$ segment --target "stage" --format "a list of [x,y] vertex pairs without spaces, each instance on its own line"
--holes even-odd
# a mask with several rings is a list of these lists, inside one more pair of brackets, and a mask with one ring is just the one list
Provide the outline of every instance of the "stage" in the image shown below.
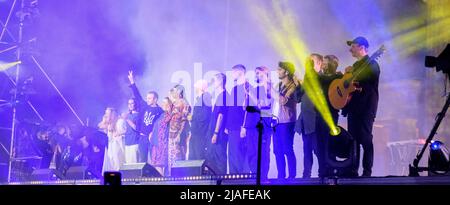
[[[450,185],[450,176],[407,177],[412,167],[428,167],[432,170],[450,170],[450,156],[446,146],[450,141],[450,117],[446,116],[450,101],[448,90],[450,71],[450,31],[450,0],[394,1],[382,0],[364,1],[296,0],[274,1],[236,1],[226,0],[210,2],[196,0],[167,2],[159,0],[110,1],[98,0],[68,3],[57,0],[0,0],[0,185],[104,185],[102,173],[106,170],[121,170],[121,185],[234,186],[259,186],[254,174],[211,176],[210,175],[259,171],[270,180],[260,181],[263,186],[295,186],[346,187],[353,185]],[[338,178],[316,178],[330,174],[342,176],[337,172],[318,173],[325,163],[338,168],[362,168],[362,174],[376,177]],[[203,175],[186,177],[155,177],[154,172],[174,176],[173,167],[197,172],[182,175]],[[314,176],[307,179],[276,180],[278,173],[284,177],[286,156],[289,176]]]

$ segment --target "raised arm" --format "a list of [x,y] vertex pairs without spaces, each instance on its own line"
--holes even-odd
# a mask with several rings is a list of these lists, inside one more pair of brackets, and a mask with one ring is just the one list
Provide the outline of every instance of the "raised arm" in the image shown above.
[[107,130],[108,128],[108,123],[109,119],[108,121],[108,116],[104,115],[102,118],[102,121],[98,124],[98,128],[102,130]]
[[130,84],[131,85],[129,85],[132,90],[134,98],[138,101],[140,105],[145,105],[146,103],[139,91],[135,83],[133,72],[133,71],[130,70],[128,73],[128,77]]

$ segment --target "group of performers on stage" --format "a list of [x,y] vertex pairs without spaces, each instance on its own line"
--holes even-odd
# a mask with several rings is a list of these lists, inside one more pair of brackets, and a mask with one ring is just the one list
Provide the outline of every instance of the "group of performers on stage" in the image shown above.
[[[204,160],[208,168],[215,174],[257,173],[258,145],[258,122],[262,122],[261,167],[261,178],[267,180],[270,162],[270,143],[273,142],[273,149],[279,179],[295,178],[297,172],[296,158],[293,145],[295,132],[302,136],[304,161],[303,178],[310,178],[314,153],[318,159],[319,177],[325,177],[331,174],[325,159],[326,139],[329,135],[330,129],[323,119],[314,100],[316,95],[323,95],[327,102],[333,121],[337,125],[340,111],[348,120],[348,131],[357,142],[357,159],[359,159],[360,145],[364,148],[362,176],[371,176],[373,163],[372,126],[377,113],[378,95],[378,86],[380,70],[377,62],[368,56],[368,41],[363,36],[347,42],[351,55],[357,59],[355,63],[345,69],[345,73],[358,73],[351,83],[359,86],[359,91],[354,93],[346,106],[341,110],[333,108],[327,95],[329,87],[333,80],[342,78],[343,74],[337,71],[339,60],[335,55],[321,55],[313,52],[305,62],[305,75],[302,82],[295,77],[295,66],[289,62],[279,62],[276,70],[280,82],[274,85],[271,83],[269,67],[261,66],[254,69],[256,76],[256,86],[252,86],[245,77],[247,70],[244,65],[239,64],[232,67],[231,80],[223,73],[215,74],[212,79],[195,82],[195,100],[191,106],[185,98],[185,91],[183,85],[175,85],[166,96],[162,97],[155,91],[150,91],[143,97],[136,86],[133,72],[129,72],[128,77],[134,97],[127,100],[128,110],[122,113],[108,106],[98,128],[108,139],[103,148],[101,140],[77,139],[87,153],[99,153],[95,157],[97,164],[94,168],[98,174],[108,171],[119,171],[122,165],[133,163],[148,163],[154,167],[164,176],[170,176],[173,164],[178,160]],[[359,160],[348,170],[347,177],[358,177]],[[320,88],[311,93],[305,89],[314,80],[318,80]],[[234,85],[230,91],[225,90],[227,83]],[[297,106],[300,102],[301,113],[297,116]],[[286,161],[288,169],[286,175]],[[102,167],[98,166],[100,160]]]
[[[310,178],[313,161],[313,153],[317,156],[319,167],[319,178],[329,175],[324,158],[324,138],[329,137],[329,128],[316,108],[310,94],[305,92],[304,85],[318,76],[322,94],[327,98],[328,88],[333,80],[342,78],[343,74],[336,71],[340,60],[335,56],[312,53],[307,60],[305,67],[306,72],[302,82],[294,76],[295,68],[291,62],[279,62],[277,71],[280,82],[272,86],[269,74],[270,69],[263,66],[255,68],[257,87],[252,87],[245,77],[246,66],[239,64],[232,67],[232,80],[222,73],[215,74],[211,81],[201,80],[195,83],[195,103],[191,107],[185,98],[183,85],[177,85],[170,90],[167,97],[160,98],[156,91],[146,93],[145,100],[138,90],[131,70],[128,76],[134,96],[128,100],[128,111],[120,115],[114,108],[107,108],[103,119],[98,125],[108,136],[109,140],[103,170],[119,170],[122,164],[127,163],[145,162],[155,167],[163,176],[171,176],[170,170],[175,161],[204,159],[215,174],[223,174],[256,173],[258,148],[258,131],[256,125],[261,119],[263,123],[261,168],[262,178],[267,178],[269,168],[270,144],[273,140],[273,150],[276,160],[278,178],[282,179],[286,178],[286,160],[288,167],[288,178],[296,178],[296,158],[293,145],[295,132],[302,136],[303,142],[304,163],[303,178]],[[348,117],[348,130],[358,144],[357,159],[359,159],[359,144],[364,148],[362,176],[371,176],[373,161],[372,127],[377,112],[378,96],[378,86],[380,71],[377,62],[368,56],[368,41],[363,37],[358,37],[348,43],[352,56],[357,59],[353,66],[345,68],[346,73],[357,72],[365,73],[352,80],[360,86],[360,91],[353,94],[349,103],[343,108],[341,114]],[[329,106],[334,123],[338,122],[339,110]],[[359,163],[351,169],[349,176],[358,176]],[[297,103],[301,103],[301,113],[297,119]],[[228,91],[225,88],[227,83],[233,83],[232,89]],[[249,112],[248,107],[254,107],[260,112]]]

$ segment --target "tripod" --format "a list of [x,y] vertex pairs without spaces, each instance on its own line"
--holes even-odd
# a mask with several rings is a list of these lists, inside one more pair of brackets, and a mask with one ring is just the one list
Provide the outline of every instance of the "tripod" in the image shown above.
[[[442,120],[443,120],[448,109],[450,105],[450,94],[448,94],[447,97],[445,104],[442,109],[442,111],[437,114],[437,118],[435,123],[426,141],[426,142],[414,160],[412,165],[409,165],[409,176],[414,177],[415,177],[419,176],[419,172],[429,170],[429,167],[419,167],[419,163],[427,147],[431,142],[438,129],[440,125]],[[450,74],[446,74],[449,76],[450,78]]]

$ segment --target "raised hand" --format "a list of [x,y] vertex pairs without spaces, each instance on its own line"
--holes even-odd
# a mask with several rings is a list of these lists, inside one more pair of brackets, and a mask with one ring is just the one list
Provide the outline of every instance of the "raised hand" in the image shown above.
[[129,70],[128,75],[128,77],[130,84],[134,84],[135,83],[134,78],[133,71]]

